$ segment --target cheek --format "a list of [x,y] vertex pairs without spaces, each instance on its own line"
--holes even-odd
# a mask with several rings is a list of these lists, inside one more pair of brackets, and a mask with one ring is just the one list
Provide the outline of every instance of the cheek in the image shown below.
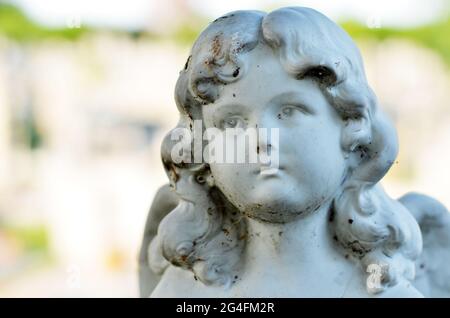
[[248,168],[242,165],[224,164],[215,164],[211,163],[210,166],[211,172],[214,177],[215,184],[233,205],[242,211],[247,206],[249,199],[244,194],[249,194],[255,189],[254,181]]
[[236,164],[219,164],[211,163],[210,168],[215,181],[216,185],[222,188],[228,192],[237,192],[250,189],[252,185],[252,182],[249,177],[250,172],[248,166]]
[[289,165],[295,178],[303,189],[308,188],[311,195],[321,195],[335,191],[340,185],[346,169],[346,161],[340,146],[340,130],[335,127],[324,127],[318,124],[316,128],[309,129],[309,133],[296,131],[295,138],[291,138],[295,144],[288,148],[288,157],[293,161]]

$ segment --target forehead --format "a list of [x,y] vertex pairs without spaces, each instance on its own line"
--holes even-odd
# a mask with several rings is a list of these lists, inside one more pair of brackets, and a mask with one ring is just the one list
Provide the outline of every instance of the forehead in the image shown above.
[[207,106],[210,110],[226,107],[230,105],[243,105],[250,106],[255,110],[262,107],[275,99],[279,96],[290,95],[300,96],[306,102],[324,98],[316,83],[309,79],[301,80],[296,79],[294,75],[287,72],[281,63],[279,58],[271,48],[265,45],[260,44],[253,50],[247,53],[243,58],[245,66],[245,70],[241,78],[236,81],[220,87],[219,98],[213,103]]

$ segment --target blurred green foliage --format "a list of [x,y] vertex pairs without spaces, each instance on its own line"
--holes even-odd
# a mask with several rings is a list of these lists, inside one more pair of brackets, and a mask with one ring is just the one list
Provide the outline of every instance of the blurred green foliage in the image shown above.
[[[406,39],[436,51],[443,59],[450,66],[450,16],[445,19],[431,24],[415,28],[406,29],[390,28],[386,27],[378,28],[370,28],[360,23],[352,21],[347,21],[339,24],[355,39],[360,40],[372,39],[376,41],[381,41],[392,38]],[[76,40],[84,34],[94,30],[86,27],[74,28],[65,28],[53,29],[42,26],[35,23],[28,18],[17,7],[0,1],[0,33],[16,41],[25,41],[40,40],[50,38],[57,39]],[[176,43],[182,45],[191,45],[195,40],[207,23],[204,17],[193,14],[189,20],[182,23],[172,32],[166,37]],[[146,31],[135,31],[128,34],[134,38],[145,38],[151,40],[160,40],[162,37]],[[116,33],[117,30],[110,30]]]
[[20,245],[21,249],[25,252],[37,252],[41,253],[45,255],[49,255],[50,251],[49,242],[49,237],[47,228],[43,225],[12,225],[4,224],[2,227],[2,231],[8,236],[15,240]]
[[168,36],[171,40],[178,44],[182,45],[191,46],[195,41],[202,31],[202,30],[206,28],[211,21],[210,21],[204,17],[198,15],[194,13],[190,13],[192,17],[188,20],[183,20]]
[[[400,39],[409,40],[417,44],[431,49],[438,53],[449,66],[450,64],[450,17],[445,19],[428,25],[415,28],[404,29],[383,27],[384,28],[370,28],[358,22],[352,21],[347,21],[339,23],[350,35],[354,40],[373,40],[379,42],[389,39],[395,38]],[[194,24],[183,23],[172,33],[169,36],[175,43],[185,45],[192,45],[202,30],[207,26],[207,22],[203,19],[195,18],[198,23]]]
[[405,29],[383,28],[369,28],[357,22],[348,21],[340,24],[349,33],[351,37],[357,40],[363,40],[372,39],[380,42],[392,38],[404,39],[412,41],[419,45],[429,48],[433,50],[440,55],[447,64],[450,65],[450,16],[449,18],[431,24],[415,28]]
[[36,119],[33,110],[32,104],[26,104],[26,108],[21,111],[23,112],[18,112],[19,115],[13,116],[12,121],[13,131],[12,135],[14,143],[30,150],[34,150],[38,149],[43,145],[44,141],[44,137]]
[[[184,23],[177,27],[170,35],[171,40],[178,44],[185,45],[192,45],[201,32],[203,28],[201,25],[196,25]],[[206,27],[206,22],[205,25]]]
[[0,2],[0,33],[11,39],[22,42],[27,41],[40,40],[48,38],[72,40],[76,40],[87,31],[84,27],[77,28],[70,28],[52,29],[41,26],[33,22],[29,19],[16,7],[12,5]]

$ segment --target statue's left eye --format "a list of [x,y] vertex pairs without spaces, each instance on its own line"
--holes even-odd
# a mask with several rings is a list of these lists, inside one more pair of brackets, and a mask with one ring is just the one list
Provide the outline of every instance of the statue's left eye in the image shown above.
[[223,122],[223,128],[244,128],[245,124],[245,121],[241,118],[237,116],[227,117]]
[[289,117],[292,116],[293,112],[294,112],[294,110],[292,106],[286,106],[282,108],[282,115],[287,116],[285,117]]
[[306,113],[304,109],[301,107],[293,105],[287,105],[282,107],[279,114],[278,113],[278,118],[280,118],[280,119],[292,117],[297,111],[304,113]]
[[287,118],[292,117],[297,110],[298,109],[294,106],[288,105],[290,106],[286,106],[282,107],[281,111],[278,117],[281,119],[282,118]]

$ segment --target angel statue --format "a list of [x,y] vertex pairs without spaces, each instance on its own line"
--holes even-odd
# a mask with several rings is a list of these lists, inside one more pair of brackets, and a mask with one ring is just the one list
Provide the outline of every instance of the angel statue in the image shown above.
[[[398,151],[398,142],[395,128],[380,107],[367,81],[359,50],[345,31],[321,13],[305,7],[285,7],[269,13],[257,11],[235,11],[216,19],[199,36],[176,83],[175,98],[180,117],[178,125],[164,138],[161,149],[162,161],[170,182],[159,190],[150,209],[140,255],[140,279],[141,297],[442,297],[450,294],[450,215],[444,206],[428,196],[411,192],[398,199],[390,198],[379,183],[394,162]],[[238,139],[244,142],[235,146]]]

